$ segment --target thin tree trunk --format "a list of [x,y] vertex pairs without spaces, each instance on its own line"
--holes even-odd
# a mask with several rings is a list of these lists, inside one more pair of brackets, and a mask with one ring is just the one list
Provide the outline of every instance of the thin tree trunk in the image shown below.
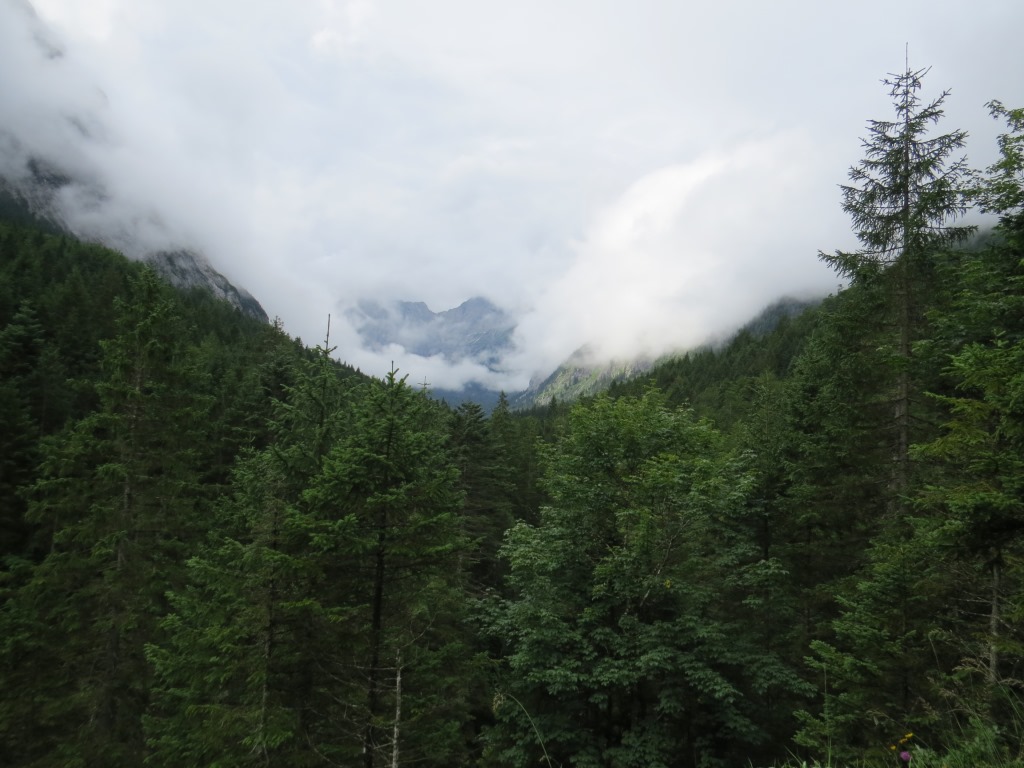
[[991,600],[989,624],[989,643],[987,679],[991,696],[998,682],[999,651],[998,646],[1000,630],[1001,614],[1000,596],[1001,580],[1000,554],[998,550],[992,564]]
[[402,673],[401,650],[397,650],[396,655],[395,694],[395,709],[392,738],[392,749],[391,768],[398,768],[399,764],[399,745],[401,714],[402,692]]
[[379,706],[379,677],[380,655],[382,643],[382,627],[385,567],[385,538],[386,510],[382,510],[379,524],[372,607],[371,644],[371,655],[369,673],[367,702],[368,708],[363,740],[363,760],[364,768],[373,768],[375,748],[375,727],[374,722]]

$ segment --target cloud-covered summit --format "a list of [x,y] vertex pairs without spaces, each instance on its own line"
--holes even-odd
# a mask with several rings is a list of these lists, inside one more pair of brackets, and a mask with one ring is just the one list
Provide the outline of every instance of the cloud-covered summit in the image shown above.
[[[815,253],[855,245],[836,190],[860,155],[865,122],[892,113],[880,78],[910,61],[931,66],[925,97],[951,88],[946,125],[971,131],[971,162],[982,167],[994,154],[995,126],[982,106],[991,98],[1024,105],[1016,31],[1024,20],[1024,5],[1004,1],[966,7],[946,0],[846,4],[737,2],[698,4],[650,0],[624,5],[576,0],[496,4],[465,0],[325,0],[289,4],[210,0],[144,4],[130,0],[0,0],[0,163],[43,157],[85,183],[65,193],[64,212],[82,232],[120,230],[126,243],[196,248],[308,343],[322,338],[330,314],[339,357],[378,375],[394,363],[414,379],[447,383],[484,378],[495,388],[518,390],[586,344],[605,357],[639,348],[653,355],[734,328],[777,296],[829,292],[837,282]],[[421,301],[434,308],[456,307],[472,296],[486,296],[515,320],[514,345],[497,366],[366,344],[346,312],[364,302]]]
[[389,306],[374,300],[364,301],[347,313],[348,319],[356,329],[366,348],[379,352],[392,345],[400,345],[406,352],[423,357],[440,356],[453,364],[468,360],[493,370],[500,369],[503,356],[513,349],[512,336],[516,321],[484,297],[474,297],[453,308],[434,313],[424,302],[397,302]]

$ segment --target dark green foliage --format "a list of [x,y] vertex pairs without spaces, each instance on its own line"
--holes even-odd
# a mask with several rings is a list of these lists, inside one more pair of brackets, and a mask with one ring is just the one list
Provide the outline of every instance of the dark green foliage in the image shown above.
[[641,396],[646,387],[655,386],[665,393],[668,403],[673,406],[688,405],[727,431],[745,416],[750,401],[749,392],[764,372],[784,378],[818,319],[816,303],[783,301],[764,310],[757,319],[720,346],[708,346],[657,363],[646,376],[610,385],[609,392],[613,397],[628,395]]
[[[29,749],[20,759],[118,764],[138,762],[143,753],[140,715],[146,705],[150,677],[142,646],[154,636],[156,618],[163,611],[165,591],[178,580],[186,544],[195,537],[199,521],[198,452],[207,402],[193,394],[198,377],[182,347],[180,323],[167,293],[152,274],[145,272],[132,284],[129,299],[117,302],[117,335],[103,343],[103,377],[97,384],[98,410],[70,425],[44,447],[41,476],[32,489],[28,520],[38,525],[47,554],[10,599],[2,619],[9,646],[4,658],[21,657],[21,664],[8,670],[3,707],[4,739],[10,750]],[[38,710],[23,705],[26,689],[45,697],[46,705]],[[18,739],[19,732],[35,734],[30,740]]]
[[313,670],[322,669],[324,648],[341,647],[338,626],[347,613],[325,589],[325,564],[314,556],[321,538],[338,535],[344,528],[339,521],[319,520],[302,501],[304,491],[323,466],[325,456],[346,425],[346,397],[324,348],[315,360],[305,363],[296,383],[274,406],[268,447],[245,456],[232,473],[232,495],[221,499],[207,542],[189,562],[187,585],[171,594],[171,614],[162,621],[167,640],[149,645],[147,653],[157,673],[156,700],[145,725],[155,765],[255,765],[274,760],[297,766],[317,764],[314,748],[329,749],[333,734],[322,732],[332,710],[322,708],[323,685]]
[[163,623],[168,641],[150,646],[149,655],[158,673],[157,700],[147,724],[154,765],[344,764],[385,765],[396,755],[403,761],[441,765],[457,764],[465,747],[463,688],[470,676],[460,605],[462,540],[459,534],[457,475],[445,451],[440,411],[393,374],[383,382],[368,382],[346,391],[324,349],[276,406],[270,445],[244,459],[232,475],[233,496],[220,505],[211,541],[189,563],[189,585],[172,596],[172,613]]
[[[838,614],[830,623],[831,635],[812,642],[812,667],[821,678],[821,710],[806,717],[798,741],[849,760],[866,755],[900,731],[931,732],[931,745],[941,749],[955,744],[941,741],[972,717],[993,717],[988,705],[1006,691],[1000,649],[1006,633],[1004,599],[1015,587],[1004,568],[1003,547],[1015,541],[1019,518],[1016,481],[1004,482],[1019,471],[1018,448],[1001,441],[1007,394],[1013,388],[1015,360],[1002,336],[1019,326],[1019,313],[1011,311],[1019,285],[1012,279],[1020,255],[1006,259],[1002,236],[965,253],[950,252],[950,246],[964,239],[968,230],[946,226],[965,206],[964,165],[944,161],[964,140],[959,132],[932,139],[921,139],[925,124],[937,120],[942,99],[921,108],[915,97],[921,74],[908,72],[893,83],[899,123],[874,123],[867,160],[850,175],[863,186],[846,189],[846,205],[867,248],[858,254],[839,254],[828,260],[853,278],[858,297],[874,291],[882,303],[877,309],[849,314],[849,322],[862,326],[845,337],[874,352],[874,379],[860,381],[834,363],[824,380],[848,385],[842,400],[858,410],[879,402],[883,410],[862,420],[863,431],[839,427],[831,446],[856,447],[856,434],[875,438],[879,449],[856,452],[849,467],[830,468],[827,474],[875,491],[857,507],[853,492],[834,493],[840,509],[863,525],[862,561],[836,586]],[[804,487],[827,487],[808,475]],[[825,444],[811,450],[825,456]],[[839,413],[834,403],[824,413]]]
[[969,244],[950,223],[966,200],[959,132],[928,138],[943,101],[919,104],[920,71],[892,80],[897,119],[875,123],[843,197],[864,249],[826,257],[852,284],[813,308],[781,305],[722,345],[696,350],[575,406],[561,401],[514,414],[503,396],[489,417],[471,403],[450,411],[393,373],[376,382],[334,361],[327,343],[314,350],[200,292],[173,292],[140,265],[22,220],[0,222],[0,762],[5,766],[493,765],[666,766],[778,764],[790,757],[886,765],[897,743],[935,764],[1010,764],[1024,742],[1024,345],[1024,111],[989,105],[1006,126],[1000,160],[972,180],[971,194],[999,225]]
[[393,371],[382,382],[370,381],[357,390],[351,430],[334,446],[304,497],[319,517],[344,527],[344,535],[325,536],[317,546],[326,558],[345,561],[331,581],[343,590],[340,601],[358,616],[349,628],[344,654],[326,669],[341,682],[347,715],[355,733],[337,754],[350,764],[359,758],[366,768],[399,760],[441,765],[458,764],[463,746],[462,721],[465,712],[466,640],[459,622],[462,613],[463,563],[467,553],[458,515],[463,499],[458,487],[458,472],[447,452],[442,412],[421,392],[414,391]]
[[472,561],[469,568],[471,578],[479,589],[495,589],[501,586],[501,571],[497,554],[503,535],[513,522],[514,492],[511,452],[505,445],[507,422],[507,405],[500,398],[496,414],[488,423],[481,407],[475,404],[463,404],[452,413],[450,427],[453,458],[459,470],[460,485],[466,498],[461,513],[463,530],[472,547]]

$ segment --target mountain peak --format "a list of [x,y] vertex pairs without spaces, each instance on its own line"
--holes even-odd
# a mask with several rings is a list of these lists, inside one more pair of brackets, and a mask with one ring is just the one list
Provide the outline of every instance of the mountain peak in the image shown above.
[[373,300],[361,301],[347,313],[364,344],[370,349],[379,350],[390,344],[397,344],[414,354],[426,357],[440,355],[453,362],[469,359],[494,368],[502,353],[511,349],[515,321],[485,297],[472,297],[456,307],[435,313],[422,301],[399,301],[389,306]]

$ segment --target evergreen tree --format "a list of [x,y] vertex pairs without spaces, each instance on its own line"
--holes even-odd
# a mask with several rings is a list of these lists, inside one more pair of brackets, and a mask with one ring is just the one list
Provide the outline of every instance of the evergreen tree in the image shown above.
[[1010,130],[999,138],[1000,158],[980,181],[979,198],[985,210],[1000,215],[998,226],[983,248],[968,253],[955,265],[957,290],[945,316],[936,318],[937,337],[932,346],[945,351],[946,375],[953,389],[934,396],[947,410],[942,434],[916,448],[919,456],[939,463],[939,470],[919,495],[921,506],[933,516],[935,533],[950,554],[957,620],[942,639],[963,674],[948,683],[965,709],[982,721],[1004,725],[1005,738],[1020,737],[1021,726],[1013,698],[1022,695],[1016,671],[1024,656],[1020,606],[1024,582],[1019,567],[1024,535],[1024,362],[1024,110],[1008,110],[995,101],[990,106],[993,116],[1005,119]]
[[28,517],[45,535],[47,556],[37,565],[15,564],[23,579],[0,615],[4,637],[0,716],[0,747],[7,765],[139,765],[144,754],[140,716],[147,703],[150,675],[142,648],[157,635],[156,620],[165,608],[164,593],[178,581],[186,550],[195,539],[201,495],[197,467],[205,402],[191,393],[197,382],[181,340],[185,334],[166,291],[153,274],[145,271],[133,285],[130,299],[118,302],[118,335],[103,344],[104,379],[98,384],[99,410],[73,424],[44,449],[42,474],[33,491]]
[[[459,470],[460,484],[466,499],[462,510],[463,530],[473,549],[472,560],[469,570],[478,589],[495,588],[501,583],[497,552],[505,532],[512,525],[513,480],[509,457],[479,405],[472,403],[461,404],[452,414],[450,427],[453,458]],[[498,422],[500,427],[504,414],[499,411]]]
[[[852,253],[819,254],[851,283],[842,306],[850,335],[827,343],[823,351],[834,356],[849,348],[856,352],[824,380],[844,387],[842,398],[825,404],[825,422],[837,422],[832,413],[848,413],[844,423],[822,443],[823,433],[807,430],[827,463],[833,463],[836,453],[852,460],[834,476],[850,491],[834,494],[835,520],[850,520],[839,529],[859,531],[866,546],[852,547],[856,572],[836,583],[839,614],[831,624],[831,634],[813,642],[815,667],[828,682],[819,717],[808,717],[798,739],[804,744],[868,749],[911,723],[921,726],[936,721],[928,676],[942,671],[947,660],[936,659],[928,645],[929,621],[947,596],[930,568],[942,561],[936,540],[915,516],[911,501],[915,486],[924,480],[924,470],[912,464],[911,442],[927,438],[935,409],[923,395],[934,383],[932,360],[914,353],[930,332],[925,311],[938,292],[938,271],[945,252],[966,239],[973,229],[952,224],[967,210],[971,175],[963,158],[956,158],[967,136],[960,130],[932,137],[928,130],[941,119],[946,92],[927,104],[918,96],[927,70],[907,70],[884,81],[894,102],[894,121],[870,121],[864,159],[850,170],[851,184],[842,187],[844,207],[864,248]],[[802,488],[825,488],[821,473]],[[797,500],[813,511],[815,494]],[[798,462],[798,471],[806,477],[807,462]]]
[[894,74],[882,81],[889,87],[895,110],[895,121],[870,120],[869,137],[863,141],[865,157],[849,171],[851,184],[842,186],[843,208],[851,217],[856,233],[864,247],[856,252],[819,253],[819,257],[856,285],[880,280],[889,294],[890,321],[895,335],[888,344],[893,366],[892,420],[894,437],[891,482],[894,506],[910,487],[910,450],[913,423],[912,406],[916,393],[913,387],[912,348],[922,324],[922,297],[933,277],[933,258],[938,251],[963,241],[974,228],[950,225],[967,210],[970,175],[965,159],[952,157],[963,148],[967,134],[959,130],[936,136],[927,135],[929,127],[939,121],[948,91],[929,103],[922,103],[919,94],[926,70],[912,71],[908,66],[902,74]]
[[189,564],[190,585],[172,596],[173,613],[163,622],[169,638],[148,648],[160,683],[146,729],[157,765],[352,765],[457,764],[465,747],[465,692],[468,656],[460,622],[462,612],[457,477],[444,449],[444,425],[437,410],[396,376],[347,389],[324,348],[277,407],[271,445],[245,458],[233,475],[234,494],[220,508],[210,543]]
[[272,400],[271,444],[242,458],[232,474],[232,493],[219,502],[206,545],[188,563],[188,585],[171,594],[171,613],[163,622],[166,640],[149,645],[147,654],[156,671],[155,700],[145,724],[153,765],[320,765],[323,761],[318,751],[332,740],[322,729],[338,708],[321,708],[330,693],[315,679],[319,653],[339,640],[335,629],[345,612],[331,600],[324,574],[325,564],[315,557],[317,537],[337,534],[338,521],[317,521],[301,498],[347,424],[347,397],[326,345],[302,369],[294,386],[286,388],[283,400]]
[[462,620],[465,611],[464,576],[460,565],[466,555],[458,518],[463,499],[458,487],[458,473],[445,447],[446,436],[441,413],[422,392],[413,391],[393,370],[381,381],[371,381],[360,388],[356,398],[351,431],[332,449],[304,498],[319,519],[344,526],[345,535],[319,537],[315,556],[335,565],[325,573],[338,604],[345,607],[354,620],[342,627],[346,640],[317,663],[333,683],[332,698],[343,703],[349,736],[338,744],[334,759],[346,764],[362,763],[365,767],[406,764],[452,765],[460,762],[465,745],[467,646]]

